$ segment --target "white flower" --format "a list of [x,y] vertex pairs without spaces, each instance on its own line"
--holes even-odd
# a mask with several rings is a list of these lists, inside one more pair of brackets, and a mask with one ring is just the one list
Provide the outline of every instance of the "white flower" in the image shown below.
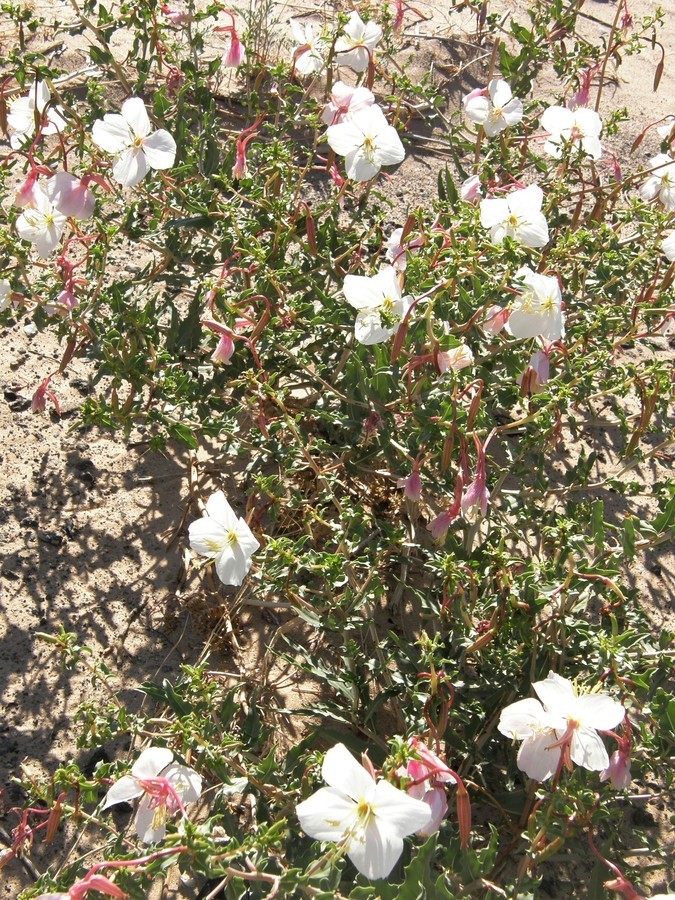
[[405,157],[405,151],[395,128],[389,124],[379,106],[374,105],[356,113],[346,121],[328,127],[326,136],[330,147],[338,154],[345,157],[345,164],[348,177],[356,181],[367,181],[379,172],[382,166],[392,165],[402,162]]
[[534,248],[543,247],[550,239],[546,220],[541,210],[543,199],[543,192],[538,185],[531,185],[525,188],[513,191],[503,198],[491,198],[482,200],[480,205],[481,225],[490,230],[491,241],[501,243],[507,236],[517,241],[526,247]]
[[113,784],[106,795],[103,810],[118,803],[141,797],[135,819],[137,834],[143,843],[154,843],[163,839],[166,833],[166,823],[168,816],[180,811],[184,813],[185,804],[198,801],[201,793],[202,779],[194,770],[173,762],[174,754],[167,748],[150,747],[143,751],[131,769],[131,774],[124,776]]
[[11,296],[11,287],[9,281],[6,279],[0,279],[0,312],[3,312],[9,304]]
[[328,50],[328,42],[319,34],[315,35],[313,23],[308,23],[304,26],[291,18],[290,24],[294,39],[297,43],[293,50],[293,57],[295,61],[295,68],[302,76],[321,72],[325,66],[325,57]]
[[139,183],[147,175],[148,168],[159,169],[168,169],[173,165],[176,153],[175,139],[163,128],[152,133],[152,127],[144,103],[140,98],[133,97],[126,100],[121,107],[121,114],[106,114],[102,120],[97,120],[93,125],[92,137],[95,144],[103,150],[117,156],[113,169],[114,178],[124,186],[131,187]]
[[670,262],[675,262],[675,231],[670,231],[665,234],[661,247],[663,253]]
[[522,339],[541,336],[550,341],[560,340],[564,335],[564,315],[562,309],[562,297],[559,282],[555,277],[535,273],[525,265],[516,272],[516,277],[524,282],[524,290],[512,303],[507,326],[515,338]]
[[587,108],[581,107],[572,110],[559,106],[548,107],[541,119],[541,125],[544,131],[548,132],[549,136],[544,145],[545,151],[556,158],[561,158],[564,146],[574,144],[581,147],[585,153],[595,160],[599,159],[602,154],[602,145],[600,139],[602,128],[602,121],[598,113]]
[[223,584],[239,586],[251,567],[251,556],[258,550],[260,546],[244,519],[237,517],[221,490],[209,497],[206,506],[207,516],[189,524],[190,547],[197,553],[214,560],[217,575]]
[[658,198],[668,212],[675,211],[675,161],[668,154],[659,154],[650,160],[649,168],[654,170],[648,179],[639,189],[640,196],[647,201]]
[[522,742],[517,759],[517,765],[529,777],[538,781],[544,781],[554,774],[558,766],[561,753],[560,746],[555,746],[559,740],[555,729],[564,730],[565,724],[563,720],[546,712],[539,701],[534,699],[524,699],[511,704],[502,711],[497,728],[505,736]]
[[363,22],[357,11],[352,11],[344,30],[344,36],[338,39],[335,46],[337,62],[348,66],[358,73],[364,72],[368,67],[376,46],[382,38],[383,34],[382,28],[375,21]]
[[376,781],[366,769],[359,765],[343,744],[338,744],[326,753],[322,770],[323,779],[330,786],[322,788],[298,806],[296,811],[303,831],[311,837],[321,841],[344,842],[347,854],[360,873],[370,879],[387,878],[403,851],[403,838],[426,827],[432,815],[429,806],[399,790],[385,780]]
[[492,79],[489,83],[487,89],[478,89],[463,97],[463,106],[466,116],[472,121],[482,126],[487,136],[492,137],[509,127],[520,122],[523,116],[523,102],[518,98],[513,98],[509,84],[501,79]]
[[338,80],[333,86],[330,100],[322,114],[322,121],[327,125],[333,125],[338,124],[348,119],[356,113],[373,105],[375,100],[374,96],[371,91],[364,87],[351,87]]
[[593,694],[577,695],[571,682],[550,671],[545,680],[532,684],[540,700],[529,699],[516,702],[503,710],[498,727],[502,734],[523,742],[518,757],[518,765],[529,777],[542,781],[555,772],[563,754],[563,762],[569,767],[574,763],[592,771],[603,772],[609,765],[609,757],[598,731],[607,731],[616,727],[626,717],[623,706],[606,694]]
[[91,218],[95,207],[95,197],[82,180],[73,176],[65,171],[61,171],[47,181],[45,190],[48,197],[59,211],[67,216],[83,220]]
[[401,321],[409,309],[413,301],[412,296],[403,296],[394,268],[389,265],[372,277],[349,275],[345,277],[343,292],[348,302],[358,310],[355,326],[355,339],[365,345],[371,345],[385,341],[396,332]]
[[[35,134],[35,117],[36,111],[41,118],[51,98],[51,93],[46,81],[39,81],[32,84],[27,95],[19,98],[12,103],[7,118],[8,124],[17,132],[11,136],[10,142],[12,149],[19,149]],[[66,126],[66,122],[60,113],[60,108],[50,108],[47,112],[47,122],[40,130],[43,135],[55,134]]]
[[16,230],[20,237],[35,244],[39,257],[46,258],[51,254],[58,244],[66,224],[66,218],[49,199],[42,189],[36,186],[33,192],[35,207],[25,209],[16,222]]

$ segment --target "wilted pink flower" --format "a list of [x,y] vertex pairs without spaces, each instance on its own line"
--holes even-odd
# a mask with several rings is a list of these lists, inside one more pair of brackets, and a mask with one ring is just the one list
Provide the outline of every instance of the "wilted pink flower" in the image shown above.
[[423,243],[422,238],[418,236],[402,244],[403,228],[399,227],[394,230],[390,236],[386,244],[387,248],[386,257],[397,271],[405,271],[407,264],[407,253],[412,253],[417,252]]
[[406,767],[399,769],[398,774],[412,780],[405,788],[408,795],[425,803],[430,807],[432,818],[416,833],[425,837],[437,832],[448,808],[445,784],[455,784],[456,780],[446,764],[422,742],[414,736],[408,743],[417,756],[409,759]]
[[224,66],[238,68],[245,60],[245,50],[244,46],[240,40],[234,27],[232,27],[230,44],[227,52],[224,58]]
[[37,205],[35,190],[38,177],[40,173],[35,169],[28,174],[26,179],[18,190],[15,196],[15,204],[20,207],[33,207]]
[[477,510],[485,517],[490,496],[486,484],[486,468],[484,447],[475,434],[474,439],[478,455],[475,479],[468,487],[463,496],[461,502],[461,509],[463,514]]
[[521,395],[525,396],[529,396],[534,393],[538,393],[542,391],[544,386],[548,381],[550,374],[550,363],[548,355],[545,351],[538,350],[533,353],[525,371],[518,376],[517,383],[521,388]]
[[407,499],[414,503],[418,503],[421,497],[422,485],[418,464],[414,464],[413,469],[410,475],[404,478],[399,478],[397,482],[397,487],[402,488]]
[[234,345],[233,336],[230,334],[223,334],[220,338],[217,346],[211,358],[214,363],[230,364],[230,361],[234,351]]
[[474,365],[474,356],[470,348],[463,343],[446,351],[439,351],[436,355],[436,362],[440,373],[444,374],[449,371],[457,371]]
[[124,900],[129,896],[122,889],[105,876],[95,873],[90,873],[83,879],[71,886],[67,892],[58,892],[39,895],[35,900],[86,900],[88,893],[94,891],[120,900]]
[[619,746],[609,758],[609,765],[601,772],[600,781],[603,782],[609,780],[613,788],[620,790],[627,788],[631,782],[631,761],[630,757],[631,747],[630,740],[623,738],[619,740]]
[[45,190],[46,194],[54,205],[63,215],[83,220],[88,219],[92,216],[95,206],[95,197],[84,181],[71,175],[67,172],[61,171],[47,181]]
[[579,107],[588,107],[590,100],[590,91],[591,79],[595,69],[588,69],[579,76],[579,89],[568,102],[568,108],[573,110]]
[[161,3],[160,8],[165,17],[175,26],[181,26],[188,23],[191,19],[190,13]]
[[460,195],[462,200],[473,203],[477,202],[482,195],[481,183],[478,175],[472,175],[463,182],[460,188]]
[[463,482],[461,474],[457,476],[454,501],[447,510],[440,514],[427,525],[427,529],[435,540],[439,542],[443,541],[451,524],[458,518],[461,512],[461,502]]
[[43,412],[46,408],[46,400],[49,399],[53,404],[59,417],[60,415],[60,404],[55,394],[48,388],[52,377],[48,376],[41,384],[35,392],[32,399],[31,408],[32,412]]
[[487,310],[486,317],[481,326],[485,332],[495,335],[499,333],[504,328],[509,317],[510,312],[508,308],[504,308],[498,305],[493,305]]

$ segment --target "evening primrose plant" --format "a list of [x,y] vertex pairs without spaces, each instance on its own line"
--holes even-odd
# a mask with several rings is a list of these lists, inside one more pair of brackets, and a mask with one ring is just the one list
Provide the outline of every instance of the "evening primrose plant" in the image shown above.
[[[22,897],[147,896],[152,882],[174,866],[202,897],[534,897],[559,857],[592,867],[597,890],[646,890],[622,822],[638,796],[672,788],[673,707],[672,634],[653,631],[629,564],[668,541],[675,521],[675,498],[665,465],[672,457],[672,384],[667,341],[673,318],[671,133],[646,132],[652,163],[614,160],[606,146],[622,117],[592,109],[620,52],[656,35],[658,17],[616,29],[602,48],[579,38],[570,4],[537,2],[505,34],[489,10],[471,48],[490,65],[460,103],[447,101],[446,84],[413,79],[401,24],[424,16],[401,2],[379,14],[371,5],[330,19],[319,8],[272,35],[274,20],[215,4],[116,5],[84,0],[62,34],[84,33],[95,72],[62,73],[38,53],[3,59],[8,141],[1,168],[5,210],[0,291],[3,321],[28,320],[62,339],[63,357],[33,388],[36,414],[58,406],[59,381],[75,358],[87,361],[96,390],[80,410],[81,426],[118,429],[162,450],[173,440],[190,449],[193,478],[180,533],[195,597],[228,610],[226,644],[183,666],[179,680],[141,684],[144,705],[126,703],[113,674],[70,632],[41,636],[70,667],[85,668],[109,700],[82,705],[76,721],[81,749],[117,748],[89,774],[68,759],[45,781],[25,778],[26,807],[11,811],[11,837],[0,866],[54,836],[67,820],[95,850],[95,861],[76,848],[55,860]],[[237,661],[238,613],[246,607],[267,609],[278,627],[253,678]],[[395,200],[414,176],[414,148],[433,129],[438,183],[417,206]],[[313,688],[311,704],[287,709],[271,672],[281,663]],[[644,831],[653,886],[668,887],[667,847]],[[209,438],[233,467],[209,480],[193,454]],[[531,86],[547,63],[559,76],[559,90],[546,97]],[[137,800],[133,827],[107,810]],[[647,486],[638,475],[645,461],[657,473]],[[218,654],[231,655],[226,678]]]

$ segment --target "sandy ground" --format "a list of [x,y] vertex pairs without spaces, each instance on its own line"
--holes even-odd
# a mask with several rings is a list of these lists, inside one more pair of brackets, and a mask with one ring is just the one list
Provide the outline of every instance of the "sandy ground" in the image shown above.
[[[81,700],[96,699],[87,676],[63,669],[52,647],[35,637],[37,632],[53,633],[61,626],[73,632],[117,673],[123,698],[133,705],[142,701],[127,689],[145,680],[176,676],[180,662],[195,662],[212,630],[228,631],[220,611],[205,619],[185,600],[191,595],[181,578],[185,540],[184,516],[189,499],[187,453],[173,448],[165,454],[150,453],[141,439],[130,446],[120,437],[76,426],[76,410],[89,391],[90,369],[78,362],[56,384],[63,415],[31,413],[30,396],[44,376],[58,366],[59,348],[50,335],[32,333],[22,318],[4,332],[0,353],[0,537],[3,547],[0,575],[0,813],[21,802],[22,794],[14,781],[22,772],[49,772],[70,756],[86,763],[87,756],[76,749],[72,716]],[[675,24],[671,18],[662,36],[669,51],[659,92],[653,93],[651,84],[659,55],[650,49],[639,58],[626,58],[615,82],[604,92],[603,109],[627,105],[632,121],[614,146],[624,161],[634,138],[646,124],[675,110]],[[469,18],[448,14],[439,0],[435,10],[422,2],[414,4],[433,13],[431,20],[405,31],[421,72],[441,62],[440,76],[479,54],[464,47]],[[233,622],[236,644],[219,640],[213,659],[217,668],[253,676],[276,624],[254,609]],[[656,631],[672,623],[673,553],[663,548],[636,562],[629,573],[647,604]],[[439,159],[413,145],[394,182],[402,211],[434,196]],[[616,3],[588,0],[585,6],[589,35],[607,34]],[[18,860],[0,874],[0,896],[13,897],[32,880]],[[484,62],[464,68],[463,85],[480,84]],[[638,165],[657,152],[656,137],[650,137],[635,156]],[[300,687],[289,681],[281,699],[291,706],[300,703]],[[456,79],[446,85],[450,104],[457,104],[464,90]],[[603,430],[585,435],[588,442],[610,445],[612,437]],[[311,11],[310,5],[279,8],[280,18]],[[635,17],[651,10],[651,4],[641,0],[630,5]],[[216,471],[223,462],[203,451],[199,457]],[[83,65],[82,52],[74,48],[71,66]],[[15,822],[10,813],[0,823],[7,832]],[[549,77],[542,88],[554,93],[557,83]],[[32,861],[38,869],[49,863],[38,855]],[[646,467],[641,471],[647,486],[653,477]],[[655,350],[668,352],[665,338]],[[180,896],[197,896],[188,886]],[[215,477],[210,484],[225,484],[227,479]],[[553,885],[550,896],[563,896]],[[610,451],[607,466],[615,465]]]

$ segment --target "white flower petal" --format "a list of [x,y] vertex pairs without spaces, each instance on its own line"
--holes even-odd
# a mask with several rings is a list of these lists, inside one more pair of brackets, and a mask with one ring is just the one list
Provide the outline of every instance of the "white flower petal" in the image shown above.
[[209,517],[226,529],[236,529],[238,518],[225,496],[223,491],[219,490],[210,496],[205,505],[206,511]]
[[351,179],[358,182],[363,182],[368,181],[372,178],[380,171],[381,165],[368,158],[363,155],[361,148],[357,148],[346,155],[345,160],[345,167],[347,176]]
[[481,225],[485,228],[491,228],[496,225],[502,223],[508,216],[510,211],[508,200],[500,198],[488,198],[481,201],[480,205]]
[[130,775],[125,775],[113,784],[106,794],[102,808],[104,810],[116,804],[123,802],[128,802],[142,795],[143,791],[134,777]]
[[546,714],[540,701],[533,698],[527,698],[511,704],[502,710],[497,727],[501,734],[513,739],[520,740],[535,735],[541,731],[541,724]]
[[621,723],[625,717],[625,709],[621,704],[606,694],[586,694],[580,696],[577,701],[576,708],[582,725],[601,731],[611,730]]
[[502,79],[492,79],[488,86],[488,92],[493,105],[502,108],[512,99],[512,92],[507,82]]
[[517,232],[518,239],[525,247],[536,248],[543,247],[549,241],[549,232],[547,223],[543,214],[539,212],[530,215],[530,221],[518,225]]
[[147,844],[156,843],[164,839],[166,835],[166,825],[162,822],[153,828],[156,810],[150,808],[150,798],[148,794],[144,794],[139,803],[135,818],[135,825],[138,836],[142,843]]
[[296,811],[302,830],[313,839],[324,841],[339,841],[345,833],[355,824],[357,815],[357,804],[351,799],[340,792],[325,786],[297,806]]
[[533,683],[533,688],[547,711],[554,713],[560,712],[576,702],[576,694],[571,682],[551,670],[545,680]]
[[215,558],[221,553],[227,544],[228,534],[224,527],[218,522],[207,516],[190,523],[188,529],[190,548],[198,554],[208,558]]
[[607,768],[609,764],[609,758],[602,740],[596,731],[591,728],[582,727],[574,731],[571,744],[570,753],[573,762],[591,771],[601,771]]
[[215,560],[215,567],[218,577],[223,584],[233,586],[240,586],[251,567],[252,561],[244,552],[238,544],[233,544],[225,548]]
[[574,125],[574,113],[565,107],[557,106],[547,108],[542,116],[541,121],[542,129],[554,136],[558,136],[564,131],[570,132]]
[[414,799],[385,780],[379,780],[376,785],[371,804],[378,821],[386,822],[387,829],[402,838],[415,832],[427,825],[431,817],[431,812],[429,806],[421,800]]
[[174,757],[173,753],[170,749],[161,747],[149,747],[144,750],[135,762],[131,770],[131,774],[136,778],[144,780],[157,777],[161,771],[171,763]]
[[133,143],[133,135],[126,120],[120,114],[106,114],[102,120],[98,120],[94,123],[92,131],[92,139],[98,147],[108,153],[115,154],[121,152]]
[[356,760],[346,747],[342,744],[337,744],[326,752],[322,768],[322,776],[328,785],[341,793],[357,801],[370,798],[375,789],[375,782],[370,774]]
[[184,805],[198,801],[201,795],[202,787],[202,780],[200,775],[192,769],[184,765],[177,763],[172,763],[161,771],[161,776],[167,780],[173,787]]
[[133,97],[126,100],[121,107],[121,114],[124,119],[132,130],[135,137],[142,137],[144,138],[150,134],[152,128],[145,105],[141,98]]
[[524,113],[524,109],[522,101],[518,98],[513,98],[508,104],[504,106],[502,112],[503,118],[508,126],[511,126],[517,124],[522,120]]
[[389,125],[377,134],[377,149],[376,158],[380,165],[394,165],[402,162],[405,157],[405,150],[398,134],[394,127]]
[[478,125],[483,125],[487,119],[490,108],[490,103],[487,97],[483,96],[479,96],[468,100],[464,106],[464,110],[466,117]]
[[355,323],[355,337],[358,342],[364,345],[369,346],[383,342],[389,339],[396,330],[396,327],[385,327],[382,323],[379,312],[367,311],[358,313]]
[[382,292],[378,287],[373,277],[352,275],[346,275],[343,287],[343,292],[349,304],[358,310],[377,309],[382,304],[383,298]]
[[365,136],[362,130],[355,124],[353,120],[348,120],[328,127],[326,134],[326,138],[330,147],[339,155],[345,156],[363,144]]
[[556,731],[542,732],[523,741],[518,754],[517,761],[518,767],[529,777],[537,781],[543,782],[553,775],[559,764],[561,748],[550,748],[557,740]]
[[168,131],[160,129],[148,136],[143,142],[143,150],[145,154],[148,165],[153,168],[159,170],[167,169],[173,166],[177,150],[176,144],[174,139]]
[[399,835],[392,832],[385,821],[380,821],[378,817],[370,820],[364,831],[356,834],[350,843],[347,855],[361,874],[370,879],[378,879],[387,877],[395,866],[403,850],[403,840]]
[[132,187],[139,183],[144,177],[148,170],[145,154],[141,148],[135,147],[131,147],[122,153],[113,166],[113,174],[118,182],[127,187]]

